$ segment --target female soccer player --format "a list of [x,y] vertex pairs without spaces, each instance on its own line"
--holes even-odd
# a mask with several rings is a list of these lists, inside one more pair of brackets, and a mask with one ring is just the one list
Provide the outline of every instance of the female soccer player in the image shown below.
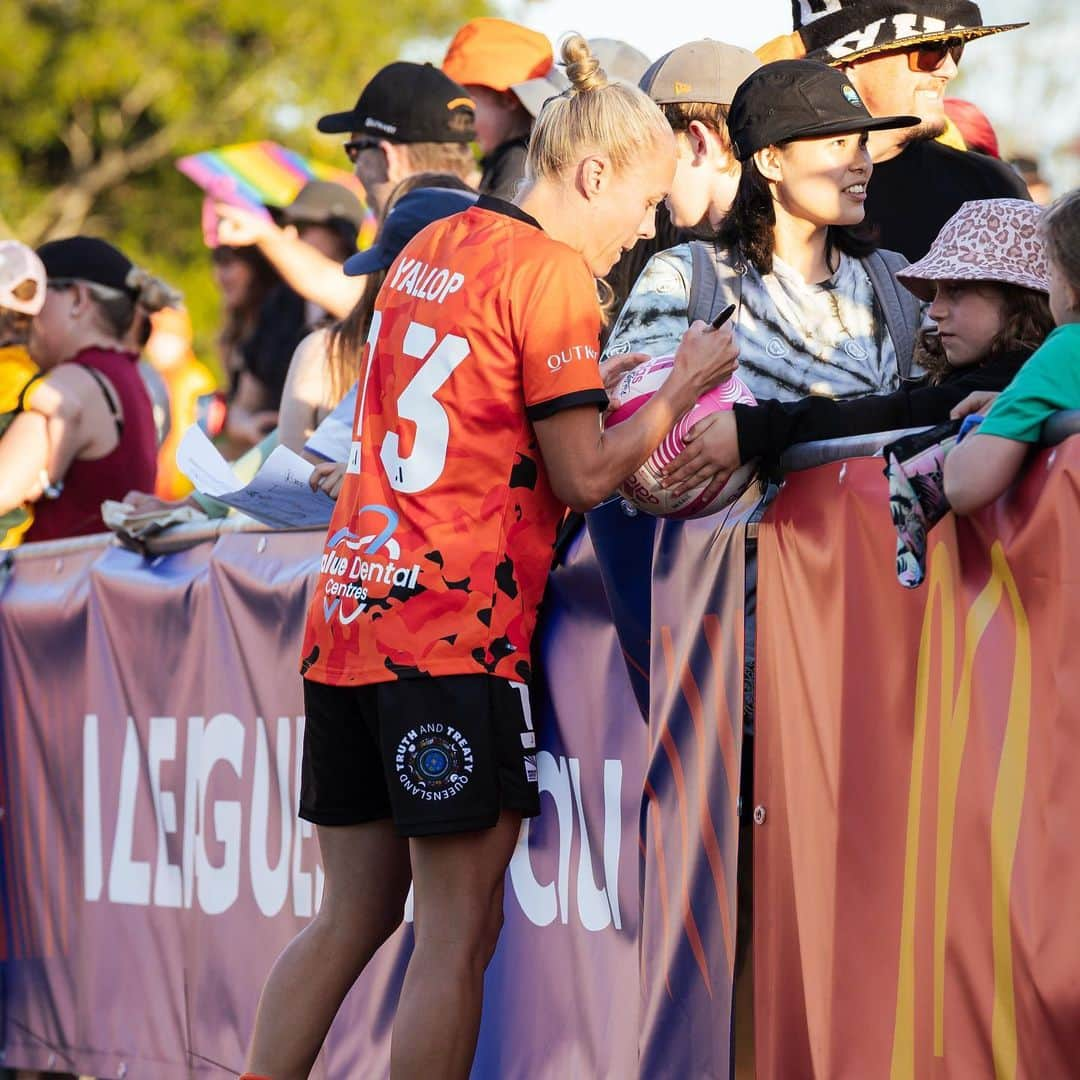
[[528,156],[526,184],[515,205],[492,197],[419,233],[392,265],[379,295],[362,365],[352,454],[328,537],[302,649],[307,714],[300,814],[317,825],[327,885],[319,914],[279,957],[262,995],[248,1065],[251,1074],[282,1080],[306,1077],[341,1001],[369,959],[399,924],[410,882],[414,885],[415,943],[398,1006],[391,1053],[392,1077],[467,1077],[478,1035],[484,972],[501,931],[504,875],[524,817],[539,813],[535,736],[529,710],[530,643],[558,524],[567,506],[585,509],[606,496],[637,468],[702,392],[730,375],[737,357],[730,332],[690,326],[665,386],[624,426],[602,433],[598,414],[607,404],[597,364],[601,318],[596,286],[626,248],[653,232],[655,207],[666,195],[674,170],[674,136],[658,108],[638,89],[607,81],[583,38],[571,36],[562,49],[571,88],[547,104],[537,122]]

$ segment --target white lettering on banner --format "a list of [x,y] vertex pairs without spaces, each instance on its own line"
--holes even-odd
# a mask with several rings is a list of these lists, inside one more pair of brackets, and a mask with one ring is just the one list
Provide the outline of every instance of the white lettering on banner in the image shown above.
[[86,900],[92,902],[100,900],[103,884],[103,833],[101,816],[100,763],[98,751],[98,716],[89,713],[84,720],[83,745],[83,861],[84,895]]
[[[303,718],[278,717],[273,724],[255,716],[253,725],[228,712],[210,718],[147,717],[144,727],[132,717],[110,724],[89,713],[83,719],[83,894],[88,901],[200,910],[210,916],[230,910],[242,895],[251,896],[265,917],[285,913],[309,919],[321,906],[325,882],[311,823],[296,818],[304,728]],[[603,762],[603,836],[590,835],[588,822],[598,820],[588,788],[583,788],[580,759],[537,753],[538,784],[554,803],[554,829],[544,830],[557,865],[552,881],[541,881],[536,874],[545,853],[530,850],[530,822],[524,821],[509,868],[510,890],[528,920],[539,927],[574,922],[590,932],[622,928],[618,889],[622,833],[622,762],[611,758]],[[573,845],[577,845],[575,890],[570,892]],[[102,788],[102,778],[118,775],[114,788]],[[187,748],[178,745],[178,736],[186,729]],[[411,894],[405,918],[412,919]]]
[[154,881],[154,905],[164,907],[179,907],[183,904],[181,867],[169,861],[167,836],[177,832],[178,818],[174,792],[162,790],[160,773],[162,762],[175,760],[176,750],[176,719],[172,717],[151,717],[150,722],[150,737],[148,753],[149,777],[157,827],[157,857]]
[[212,774],[219,762],[230,765],[238,779],[242,779],[244,728],[232,714],[222,713],[211,718],[203,733],[200,760],[198,812],[200,842],[195,848],[197,891],[200,907],[210,915],[227,910],[236,900],[239,889],[239,866],[241,831],[241,804],[235,800],[216,800],[213,804],[214,837],[224,848],[224,857],[220,866],[212,864],[207,848],[207,816],[206,795]]
[[617,758],[604,761],[604,832],[602,846],[604,885],[598,888],[594,876],[591,841],[588,832],[580,775],[580,761],[575,758],[555,757],[547,751],[540,751],[537,757],[540,790],[549,794],[554,801],[558,826],[558,867],[556,881],[541,884],[536,877],[529,850],[530,820],[524,820],[509,868],[512,890],[527,918],[537,926],[549,926],[558,916],[564,925],[570,920],[569,885],[571,854],[574,837],[575,807],[579,833],[576,902],[578,916],[584,928],[595,933],[612,925],[618,931],[622,927],[618,893],[618,879],[622,832],[621,798],[622,764]]
[[110,902],[145,905],[150,902],[150,862],[136,860],[133,855],[135,819],[140,763],[138,735],[134,720],[130,715],[126,721],[125,736],[121,768],[120,795],[108,882],[108,894]]
[[293,812],[290,802],[290,725],[287,717],[279,717],[277,722],[276,751],[276,773],[280,822],[279,855],[275,866],[269,865],[270,777],[267,726],[260,717],[256,719],[256,743],[249,838],[249,864],[253,894],[261,912],[268,916],[276,915],[283,907],[289,891]]

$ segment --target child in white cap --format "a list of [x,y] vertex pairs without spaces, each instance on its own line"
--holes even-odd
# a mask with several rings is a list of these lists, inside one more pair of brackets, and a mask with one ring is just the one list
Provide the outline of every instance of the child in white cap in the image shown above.
[[[31,321],[44,304],[46,289],[46,273],[41,261],[32,249],[15,241],[2,241],[0,245],[0,437],[24,406],[26,394],[38,373],[38,367],[30,357],[27,347]],[[15,547],[32,521],[30,510],[20,507],[0,516],[0,548]]]

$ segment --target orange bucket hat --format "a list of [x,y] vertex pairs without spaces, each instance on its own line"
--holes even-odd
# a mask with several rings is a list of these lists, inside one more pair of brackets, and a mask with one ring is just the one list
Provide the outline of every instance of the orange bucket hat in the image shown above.
[[490,17],[480,17],[472,20],[461,27],[449,45],[442,67],[444,73],[459,84],[483,86],[501,92],[516,84],[545,75],[552,67],[554,58],[549,40],[544,35],[508,20]]

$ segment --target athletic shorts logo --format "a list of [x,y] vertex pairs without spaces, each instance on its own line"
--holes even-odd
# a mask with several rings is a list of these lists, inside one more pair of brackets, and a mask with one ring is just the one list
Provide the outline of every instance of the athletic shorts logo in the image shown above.
[[442,801],[452,798],[461,792],[470,780],[474,767],[473,751],[467,739],[453,726],[441,723],[420,724],[407,732],[398,744],[395,755],[395,767],[400,784],[408,794],[425,801]]

